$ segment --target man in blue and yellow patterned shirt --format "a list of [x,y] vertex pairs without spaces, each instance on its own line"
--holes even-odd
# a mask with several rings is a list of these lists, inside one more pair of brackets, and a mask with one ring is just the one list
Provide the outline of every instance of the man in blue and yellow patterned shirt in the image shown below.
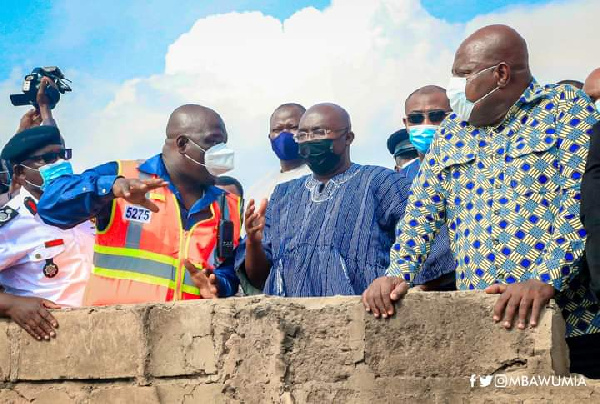
[[562,309],[567,325],[567,336],[572,337],[600,332],[598,302],[580,275],[577,263],[583,252],[585,233],[579,220],[580,183],[585,166],[591,128],[600,118],[589,98],[581,91],[571,86],[550,85],[542,87],[533,78],[529,70],[527,44],[512,27],[493,25],[478,30],[463,42],[457,51],[447,92],[453,112],[441,125],[412,188],[404,219],[398,224],[396,242],[391,251],[391,263],[386,276],[375,280],[363,296],[364,305],[378,317],[394,314],[392,302],[405,294],[429,253],[431,241],[442,225],[447,224],[450,230],[451,247],[457,262],[457,287],[462,290],[485,289],[487,293],[501,294],[494,309],[494,320],[511,329],[514,319],[519,329],[525,329],[528,317],[530,326],[536,326],[540,311],[554,297]]

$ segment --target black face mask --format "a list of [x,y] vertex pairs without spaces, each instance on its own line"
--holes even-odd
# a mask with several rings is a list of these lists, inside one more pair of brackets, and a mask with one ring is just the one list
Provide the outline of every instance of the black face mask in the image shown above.
[[338,166],[342,156],[333,152],[333,139],[322,139],[299,144],[299,154],[307,163],[310,169],[317,175],[325,175],[332,172]]

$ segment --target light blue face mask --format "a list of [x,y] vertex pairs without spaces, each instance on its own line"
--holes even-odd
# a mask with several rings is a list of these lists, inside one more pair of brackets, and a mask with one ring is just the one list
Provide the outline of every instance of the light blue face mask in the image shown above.
[[436,131],[439,126],[433,125],[419,125],[415,126],[411,126],[408,128],[410,141],[415,147],[419,153],[423,154],[427,153],[433,140]]
[[597,112],[599,112],[600,114],[600,99],[597,99],[595,102],[595,104]]
[[58,160],[54,163],[45,165],[40,168],[39,171],[43,181],[40,189],[43,191],[47,185],[53,180],[61,176],[73,174],[72,166],[70,162],[66,160]]

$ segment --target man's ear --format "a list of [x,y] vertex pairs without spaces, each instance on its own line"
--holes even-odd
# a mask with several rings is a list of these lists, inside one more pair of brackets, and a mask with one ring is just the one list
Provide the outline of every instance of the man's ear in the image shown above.
[[511,75],[511,70],[510,66],[504,63],[501,63],[498,67],[498,69],[496,73],[497,75],[497,84],[499,88],[503,88],[507,86],[510,81]]
[[407,123],[407,119],[405,116],[402,120],[405,128],[408,129]]
[[349,145],[353,143],[355,136],[353,132],[351,131],[349,131],[346,136],[346,144]]
[[188,140],[185,136],[178,136],[175,140],[179,153],[184,154],[186,146],[187,146]]
[[25,172],[24,167],[20,164],[14,164],[12,168],[13,175],[11,181],[12,185],[16,187],[17,186],[22,186],[25,182]]
[[15,178],[20,176],[23,175],[24,175],[24,169],[22,165],[20,164],[14,164],[12,168],[13,177]]

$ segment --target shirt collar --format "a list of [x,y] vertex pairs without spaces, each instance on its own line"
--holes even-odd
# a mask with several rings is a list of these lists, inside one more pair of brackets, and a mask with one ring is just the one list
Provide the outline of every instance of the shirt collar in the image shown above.
[[538,84],[534,77],[529,85],[525,90],[519,99],[517,103],[520,104],[524,104],[531,103],[546,96],[548,93],[547,89]]
[[494,129],[504,128],[508,122],[521,113],[525,105],[537,102],[549,95],[548,87],[540,86],[534,77],[532,80],[516,102],[510,107],[503,120],[498,124],[492,127]]
[[158,154],[145,161],[139,166],[139,170],[145,173],[152,175],[156,175],[166,181],[170,181],[170,177],[162,159],[162,154]]
[[[174,193],[181,206],[184,206],[180,193],[170,180],[170,177],[163,160],[161,154],[158,154],[145,161],[139,166],[139,170],[150,175],[155,175],[168,182],[169,189]],[[206,188],[204,196],[191,207],[189,214],[197,213],[203,209],[218,198],[221,194],[225,193],[225,191],[213,185],[211,185]]]

